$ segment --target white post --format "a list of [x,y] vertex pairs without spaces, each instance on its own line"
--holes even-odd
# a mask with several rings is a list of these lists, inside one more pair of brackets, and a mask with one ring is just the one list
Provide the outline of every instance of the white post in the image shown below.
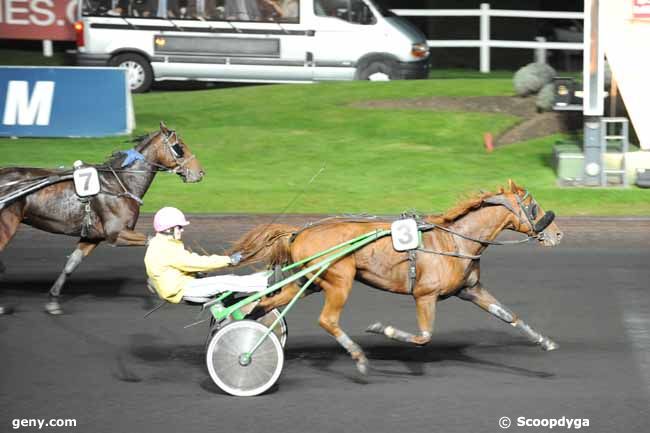
[[[535,62],[537,63],[541,63],[546,64],[547,58],[547,49],[541,46],[535,49]],[[541,43],[546,42],[546,38],[542,37],[536,37],[535,39],[536,41]]]
[[52,40],[44,40],[42,41],[43,53],[44,57],[52,57],[53,55],[53,47]]
[[480,71],[483,73],[490,73],[490,5],[487,3],[481,3],[480,8],[481,13],[480,18]]
[[162,18],[166,18],[167,16],[167,0],[159,0],[158,3],[158,8],[156,16]]

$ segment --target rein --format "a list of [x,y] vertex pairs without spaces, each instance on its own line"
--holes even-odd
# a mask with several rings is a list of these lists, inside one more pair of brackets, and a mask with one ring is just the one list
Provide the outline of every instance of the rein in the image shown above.
[[[488,204],[501,205],[505,207],[514,214],[521,222],[521,211],[523,211],[528,221],[527,222],[531,227],[534,235],[528,235],[523,239],[511,241],[494,241],[472,237],[458,232],[437,224],[418,222],[418,231],[422,232],[434,230],[440,230],[457,237],[484,245],[495,245],[499,246],[510,245],[516,245],[526,243],[534,239],[539,239],[540,235],[536,229],[530,214],[530,208],[537,203],[533,203],[529,206],[523,204],[523,202],[529,195],[528,190],[522,199],[517,194],[517,200],[521,210],[518,214],[515,210],[509,203],[504,200],[485,200]],[[349,222],[373,222],[382,221],[379,217],[371,215],[345,215],[339,216],[327,217],[318,221],[307,224],[295,232],[291,234],[290,242],[292,242],[298,235],[304,231],[319,225],[324,224],[332,220],[352,220]],[[481,254],[475,255],[454,252],[433,250],[419,247],[414,250],[420,252],[463,259],[478,260],[481,258]]]
[[[184,169],[189,176],[189,170],[185,166],[196,157],[193,153],[189,158],[178,157],[173,148],[179,145],[178,139],[175,130],[171,130],[169,134],[163,134],[163,140],[164,144],[177,164],[173,169],[148,159],[138,151],[135,151],[142,157],[140,160],[156,169],[152,170],[116,169],[109,163],[95,168],[99,171],[106,172],[111,172],[124,192],[117,195],[117,196],[127,197],[132,199],[142,206],[144,201],[139,197],[129,191],[117,174],[118,172],[123,173],[152,173],[163,172],[171,174],[177,174]],[[174,143],[170,143],[170,138],[173,134],[175,138]]]
[[[530,236],[530,235],[523,239],[515,241],[494,241],[479,239],[464,235],[444,227],[433,224],[429,224],[423,231],[438,229],[464,239],[467,240],[485,245],[512,245],[525,243],[533,239],[538,238],[538,235],[534,236]],[[474,260],[479,260],[482,256],[481,254],[475,255],[453,252],[449,252],[420,248],[415,249],[420,252],[446,256]]]
[[514,241],[490,241],[490,240],[474,238],[457,232],[442,226],[430,224],[431,228],[428,229],[438,229],[467,240],[486,245],[513,245],[525,243],[532,239],[536,239],[540,236],[538,234],[534,236],[527,235],[526,238]]
[[124,192],[118,195],[118,197],[120,196],[124,196],[132,199],[138,203],[139,205],[143,205],[143,200],[139,197],[138,197],[129,191],[127,189],[117,174],[114,170],[110,164],[109,166],[110,170],[113,174],[118,183],[123,190]]

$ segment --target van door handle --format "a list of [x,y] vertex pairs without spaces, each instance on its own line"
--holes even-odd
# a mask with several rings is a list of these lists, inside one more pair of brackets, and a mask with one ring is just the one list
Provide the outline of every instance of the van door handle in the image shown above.
[[305,66],[314,66],[314,56],[312,52],[306,52]]

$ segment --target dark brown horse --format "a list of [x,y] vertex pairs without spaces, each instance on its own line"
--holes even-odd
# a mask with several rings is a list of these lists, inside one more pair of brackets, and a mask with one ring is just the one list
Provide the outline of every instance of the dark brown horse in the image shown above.
[[[76,248],[69,257],[60,275],[50,290],[50,298],[45,310],[55,315],[62,312],[58,298],[67,278],[75,269],[103,240],[117,246],[144,246],[147,241],[147,236],[134,230],[140,211],[141,199],[148,189],[158,171],[166,171],[178,174],[185,182],[199,182],[205,174],[199,162],[175,131],[168,129],[161,121],[160,130],[141,138],[134,149],[141,154],[127,167],[123,167],[127,154],[118,153],[104,163],[95,166],[98,172],[101,188],[100,193],[83,201],[77,195],[69,172],[37,168],[8,167],[0,169],[0,196],[6,196],[21,185],[53,176],[59,177],[67,175],[68,179],[43,187],[0,206],[0,252],[4,249],[15,234],[21,223],[52,233],[62,234],[79,238]],[[4,271],[4,267],[0,261],[0,272]]]
[[[563,234],[552,221],[554,214],[550,211],[546,214],[528,193],[510,181],[508,191],[500,190],[496,193],[486,193],[462,203],[442,215],[424,216],[424,221],[435,227],[422,233],[422,246],[416,253],[416,271],[414,281],[410,285],[408,253],[394,251],[390,237],[381,238],[334,263],[316,282],[324,294],[325,302],[319,320],[320,325],[348,351],[362,374],[366,374],[368,361],[363,351],[339,326],[339,319],[355,279],[379,289],[401,294],[412,294],[415,300],[419,333],[413,334],[379,322],[370,325],[367,331],[412,344],[423,345],[431,342],[437,302],[453,295],[473,303],[519,330],[532,342],[547,350],[557,349],[557,344],[532,328],[490,294],[480,282],[480,254],[504,230],[513,230],[534,237],[544,246],[556,246]],[[241,251],[246,259],[241,264],[263,262],[272,265],[298,261],[343,242],[378,229],[390,229],[390,222],[354,221],[334,219],[303,228],[280,225],[265,226],[254,229],[235,243],[232,250]],[[266,311],[287,304],[298,291],[297,283],[285,286],[276,296],[264,298],[258,307]]]

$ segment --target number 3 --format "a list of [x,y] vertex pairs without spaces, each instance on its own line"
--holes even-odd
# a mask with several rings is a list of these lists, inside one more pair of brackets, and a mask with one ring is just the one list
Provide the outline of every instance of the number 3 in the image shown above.
[[413,241],[413,237],[410,230],[409,229],[408,225],[401,225],[398,229],[400,232],[399,242],[403,244],[408,244],[412,242]]

